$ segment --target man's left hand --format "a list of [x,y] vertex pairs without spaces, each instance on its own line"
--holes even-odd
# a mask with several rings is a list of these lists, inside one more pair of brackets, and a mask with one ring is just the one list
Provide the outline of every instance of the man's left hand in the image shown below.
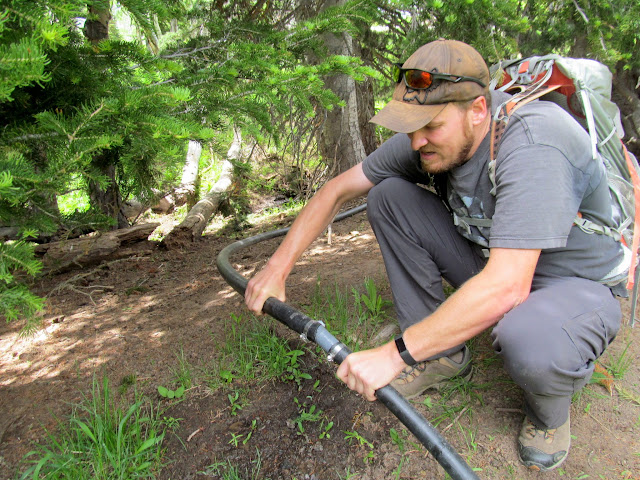
[[348,387],[364,396],[367,400],[372,401],[376,399],[375,394],[376,390],[390,383],[406,366],[399,354],[394,342],[390,342],[380,347],[355,353],[348,355],[337,370],[337,375]]

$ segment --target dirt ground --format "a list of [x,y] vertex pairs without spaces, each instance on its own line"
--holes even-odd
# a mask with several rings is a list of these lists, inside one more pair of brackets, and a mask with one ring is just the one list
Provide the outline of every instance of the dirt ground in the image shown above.
[[[211,235],[181,251],[156,249],[153,254],[108,264],[81,279],[76,276],[90,270],[74,271],[41,280],[36,292],[49,297],[43,330],[31,338],[21,338],[18,324],[0,324],[0,479],[13,479],[20,470],[19,460],[49,430],[89,391],[94,375],[107,375],[114,386],[135,375],[138,389],[160,402],[156,386],[172,384],[179,351],[195,367],[213,361],[231,315],[249,316],[239,296],[225,283],[214,265],[218,252],[235,239]],[[301,480],[446,478],[443,469],[382,404],[367,402],[347,389],[334,375],[335,368],[276,321],[264,317],[264,321],[273,323],[274,332],[306,352],[300,360],[312,379],[300,383],[277,381],[239,385],[213,391],[200,384],[192,388],[163,415],[180,421],[176,429],[165,437],[166,465],[157,475],[162,480],[220,478],[229,465],[236,466],[243,478]],[[531,472],[518,463],[515,441],[522,419],[520,390],[506,377],[485,333],[473,341],[474,373],[472,381],[456,389],[419,396],[413,404],[484,479],[534,479],[538,478],[597,479],[640,479],[640,324],[632,329],[626,324],[600,363],[606,366],[627,359],[636,359],[608,393],[603,384],[590,384],[572,405],[572,451],[562,468],[547,474]],[[321,284],[362,287],[365,277],[374,278],[384,297],[390,299],[379,250],[363,213],[335,225],[331,246],[325,238],[317,241],[301,260],[289,280],[288,301],[304,311],[317,282]],[[279,240],[273,240],[251,247],[232,260],[236,269],[248,276],[265,262]],[[295,421],[303,410],[308,411],[323,412],[323,422],[307,422],[302,434]],[[233,413],[228,393],[242,387],[247,402]],[[629,317],[629,301],[622,301],[625,323]],[[252,433],[246,444],[232,440]]]

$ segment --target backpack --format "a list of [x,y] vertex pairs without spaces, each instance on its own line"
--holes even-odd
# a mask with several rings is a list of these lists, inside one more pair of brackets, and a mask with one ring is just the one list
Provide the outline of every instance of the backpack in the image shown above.
[[555,102],[568,112],[590,134],[593,161],[604,162],[611,194],[615,229],[599,225],[578,214],[573,223],[587,233],[609,235],[622,243],[627,261],[624,274],[627,278],[626,289],[633,289],[631,326],[633,325],[638,289],[638,280],[636,270],[636,261],[640,239],[640,202],[640,177],[638,164],[634,156],[628,152],[621,139],[624,135],[618,108],[611,100],[612,75],[606,66],[594,60],[565,58],[557,55],[547,55],[536,57],[504,61],[491,67],[491,88],[512,93],[512,97],[498,107],[492,121],[489,172],[490,177],[495,193],[495,170],[497,154],[501,138],[513,112],[531,101],[544,96],[543,100]]

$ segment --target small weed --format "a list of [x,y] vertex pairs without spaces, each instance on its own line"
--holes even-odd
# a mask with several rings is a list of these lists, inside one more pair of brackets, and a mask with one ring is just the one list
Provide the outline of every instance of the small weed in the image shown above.
[[179,424],[182,419],[183,421],[182,417],[177,419],[173,417],[169,417],[163,416],[162,419],[163,424],[172,432],[174,432],[179,428]]
[[621,386],[616,386],[616,390],[617,390],[621,398],[623,398],[638,405],[640,405],[640,394],[634,392],[630,390],[626,389]]
[[365,446],[370,449],[374,448],[373,444],[360,435],[357,431],[344,431],[345,435],[345,439],[351,444],[354,440],[358,442],[360,446]]
[[300,388],[302,380],[308,380],[312,378],[309,374],[301,371],[299,367],[298,358],[304,354],[304,352],[300,350],[293,350],[285,353],[283,359],[284,371],[281,376],[281,379],[288,381],[294,381]]
[[179,399],[183,397],[186,389],[182,385],[175,390],[169,389],[163,386],[157,386],[157,390],[160,396],[170,399]]
[[468,450],[472,452],[476,452],[478,448],[477,435],[477,430],[472,430],[469,428],[465,428],[458,422],[458,427],[467,445]]
[[393,443],[397,446],[400,451],[400,453],[404,453],[405,449],[405,442],[398,432],[398,431],[393,428],[391,428],[389,432],[392,442]]
[[236,434],[232,432],[230,433],[232,437],[230,441],[228,443],[234,446],[234,448],[237,448],[240,441],[243,437],[243,435],[241,434]]
[[207,466],[202,470],[197,472],[198,475],[213,476],[217,476],[221,475],[221,471],[225,469],[229,464],[226,462],[217,462]]
[[334,423],[333,421],[329,421],[325,424],[325,420],[323,420],[320,428],[321,432],[319,436],[319,439],[328,438],[332,437],[331,436],[329,432],[333,427]]
[[394,477],[396,480],[400,480],[400,477],[402,469],[407,459],[404,455],[401,458],[397,467],[393,472]]
[[242,443],[244,444],[242,445],[246,445],[248,441],[249,441],[257,427],[257,420],[253,418],[251,426],[249,433],[246,436]]
[[[357,473],[351,473],[350,468],[351,467],[347,467],[345,474],[345,476],[343,480],[350,480],[358,475]],[[341,479],[342,480],[342,477],[340,477]]]
[[175,379],[177,383],[187,389],[191,387],[193,383],[193,375],[192,373],[193,369],[189,362],[186,358],[184,352],[181,347],[180,350],[176,355],[178,361],[178,365],[176,368],[172,368],[172,372]]
[[220,378],[226,383],[231,383],[235,377],[234,378],[233,372],[232,372],[228,370],[223,370],[219,372]]
[[380,318],[383,314],[383,309],[392,304],[386,300],[385,300],[378,294],[376,286],[374,282],[371,278],[366,278],[364,282],[366,294],[358,295],[356,291],[353,295],[357,298],[356,303],[358,303],[358,298],[365,305],[369,315],[376,319]]
[[294,401],[298,407],[298,411],[299,413],[298,418],[294,419],[294,423],[297,427],[298,431],[298,435],[303,435],[305,432],[304,422],[318,422],[322,417],[322,410],[318,409],[316,412],[316,406],[314,405],[309,406],[308,409],[306,404],[301,405],[296,397],[294,397]]
[[251,424],[250,431],[246,435],[242,434],[237,434],[232,432],[230,433],[231,437],[230,441],[228,443],[232,445],[237,448],[241,442],[245,446],[251,438],[257,427],[257,419],[253,419]]
[[247,404],[246,400],[240,396],[240,391],[234,391],[233,393],[227,394],[228,399],[230,403],[231,411],[231,416],[236,416],[239,411],[243,409]]

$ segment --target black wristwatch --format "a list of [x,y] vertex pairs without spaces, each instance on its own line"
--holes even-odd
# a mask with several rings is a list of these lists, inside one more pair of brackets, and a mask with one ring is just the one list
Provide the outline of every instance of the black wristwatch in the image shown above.
[[402,335],[398,335],[395,339],[395,343],[399,353],[404,362],[408,365],[411,366],[415,365],[417,362],[412,356],[407,349],[403,339]]

